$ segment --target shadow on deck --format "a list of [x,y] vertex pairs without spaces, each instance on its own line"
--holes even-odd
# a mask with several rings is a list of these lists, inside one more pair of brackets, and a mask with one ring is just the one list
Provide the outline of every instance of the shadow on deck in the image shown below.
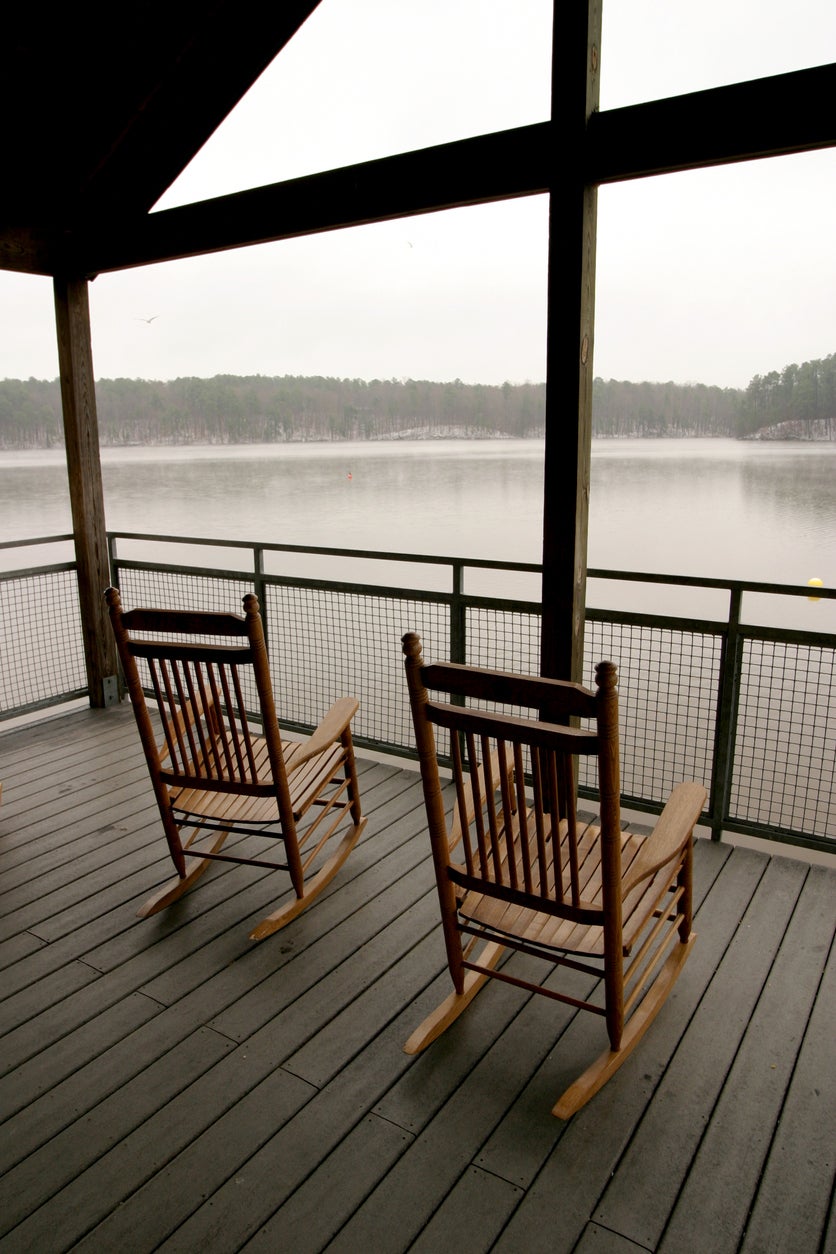
[[548,1113],[558,1093],[604,1046],[604,1028],[596,1018],[492,982],[455,1027],[418,1059],[403,1055],[401,1043],[448,990],[418,777],[389,764],[361,763],[367,833],[335,882],[311,910],[272,938],[254,945],[246,934],[275,900],[277,876],[219,864],[181,902],[149,920],[137,921],[135,908],[171,873],[131,713],[126,707],[58,718],[0,738],[0,1045],[0,1247],[4,1251],[293,1251],[511,1251],[583,1251],[810,1252],[833,1247],[836,968],[832,953],[836,870],[699,840],[696,857],[698,943],[672,996],[645,1040],[607,1087],[567,1125]]

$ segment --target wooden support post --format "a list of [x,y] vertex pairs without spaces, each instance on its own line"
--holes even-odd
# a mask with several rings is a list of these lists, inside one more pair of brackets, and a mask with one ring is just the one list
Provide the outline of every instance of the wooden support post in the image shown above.
[[82,628],[91,707],[102,707],[118,700],[116,650],[102,594],[110,581],[93,371],[87,281],[57,276],[54,280],[54,293],[65,442],[76,556]]
[[597,188],[586,182],[587,121],[598,105],[601,0],[584,0],[568,5],[555,2],[554,11],[552,111],[555,139],[551,177],[548,310],[541,672],[546,677],[582,680],[592,416],[592,380]]

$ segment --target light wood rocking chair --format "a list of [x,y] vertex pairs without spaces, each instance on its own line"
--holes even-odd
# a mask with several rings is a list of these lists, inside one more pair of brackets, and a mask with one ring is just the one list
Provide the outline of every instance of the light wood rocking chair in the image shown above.
[[[449,664],[424,665],[419,635],[408,633],[402,640],[447,956],[455,991],[417,1028],[404,1047],[407,1053],[419,1053],[455,1021],[490,975],[604,1016],[611,1046],[562,1095],[551,1113],[568,1119],[600,1089],[628,1056],[658,1012],[680,972],[692,946],[692,835],[708,794],[700,784],[683,782],[674,789],[650,837],[621,831],[616,669],[609,661],[596,667],[597,693],[576,684]],[[605,1007],[523,980],[495,968],[509,947],[604,979]],[[597,825],[583,823],[576,814],[575,755],[597,755],[601,814]],[[436,726],[448,731],[455,798],[450,823],[446,817],[434,735]],[[568,725],[570,718],[592,721],[592,730]],[[429,690],[447,699],[431,699]]]
[[[359,702],[350,696],[338,700],[306,742],[282,741],[274,705],[263,627],[256,596],[244,596],[245,616],[138,608],[123,613],[119,591],[111,587],[105,594],[115,639],[177,878],[160,888],[138,912],[143,918],[175,902],[215,860],[288,870],[296,898],[260,922],[250,936],[260,940],[281,928],[303,911],[331,880],[358,841],[366,822],[362,815],[350,727]],[[282,861],[220,850],[228,836],[269,838],[284,845]],[[163,733],[161,745],[157,743],[136,659],[144,659]],[[260,734],[250,724],[244,704],[248,683],[252,700],[252,678],[259,707]]]

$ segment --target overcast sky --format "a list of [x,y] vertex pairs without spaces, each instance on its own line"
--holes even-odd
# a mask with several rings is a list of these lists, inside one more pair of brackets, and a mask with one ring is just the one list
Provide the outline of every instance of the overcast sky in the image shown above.
[[[216,373],[448,379],[493,383],[543,380],[545,352],[546,197],[420,217],[99,277],[90,287],[96,377],[169,378]],[[833,224],[836,201],[836,153],[832,151],[621,184],[600,190],[595,373],[607,378],[689,381],[743,387],[753,375],[836,351],[836,271]],[[157,206],[164,208],[321,170],[548,118],[550,2],[545,0],[323,0],[315,13]],[[826,0],[604,0],[601,107],[608,108],[836,60],[836,3]],[[57,368],[50,279],[0,273],[0,378],[55,378]]]

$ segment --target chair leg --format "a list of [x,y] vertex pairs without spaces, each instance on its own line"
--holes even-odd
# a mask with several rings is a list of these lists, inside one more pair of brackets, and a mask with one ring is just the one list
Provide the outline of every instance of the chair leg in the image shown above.
[[357,824],[362,823],[362,816],[359,787],[353,745],[350,728],[346,728],[341,737],[341,742],[345,751],[344,775],[347,780],[351,799],[350,811],[353,822]]
[[552,1110],[552,1114],[561,1119],[569,1119],[612,1077],[639,1042],[659,1012],[682,969],[696,938],[693,932],[685,943],[677,943],[641,1002],[624,1027],[620,1048],[615,1051],[607,1050],[564,1092]]
[[677,884],[682,890],[682,897],[680,903],[680,917],[679,935],[682,942],[687,943],[691,930],[693,919],[693,833],[685,849],[682,864],[677,879]]
[[185,874],[167,882],[152,895],[137,912],[137,917],[145,918],[161,910],[181,897],[210,866],[212,859],[199,857],[199,852],[204,850],[208,853],[217,853],[226,839],[228,831],[216,832],[212,840],[200,845],[193,856],[187,860]]
[[[453,992],[435,1009],[413,1033],[402,1048],[406,1054],[417,1054],[439,1037],[459,1016],[470,1003],[489,977],[488,973],[469,970],[465,974],[462,994]],[[480,966],[491,969],[495,968],[505,948],[496,942],[489,942],[484,947],[477,960]]]
[[360,823],[352,826],[346,833],[335,852],[312,878],[305,883],[302,893],[292,901],[265,918],[250,933],[250,940],[261,940],[281,929],[303,912],[328,884],[341,867],[356,844],[368,820],[363,818]]

